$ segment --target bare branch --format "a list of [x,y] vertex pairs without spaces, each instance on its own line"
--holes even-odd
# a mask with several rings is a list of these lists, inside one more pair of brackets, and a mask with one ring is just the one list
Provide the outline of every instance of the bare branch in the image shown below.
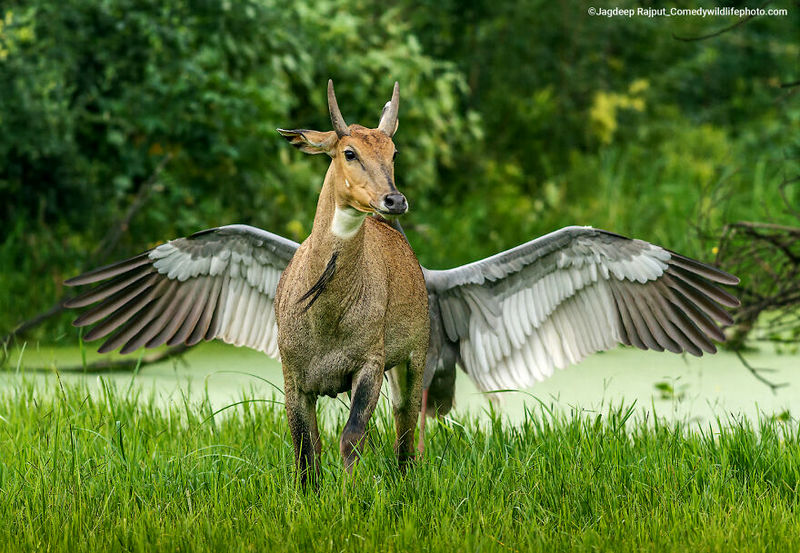
[[[746,17],[741,19],[734,24],[722,29],[709,34],[696,37],[681,37],[674,34],[672,35],[674,39],[686,42],[692,42],[710,39],[730,31],[744,24],[756,16],[757,15],[749,15]],[[771,3],[771,0],[767,0],[760,5],[757,9],[760,9]]]
[[[129,372],[132,370],[164,361],[174,357],[180,356],[192,347],[181,344],[158,353],[147,355],[137,359],[105,360],[96,361],[85,365],[78,365],[63,367],[58,367],[58,372],[79,372],[94,373],[117,372]],[[52,367],[26,367],[25,372],[52,372]]]
[[736,354],[740,361],[756,379],[769,387],[773,394],[776,394],[778,389],[788,386],[788,383],[774,383],[763,376],[759,373],[766,372],[771,372],[775,369],[763,368],[757,368],[750,365],[739,351],[735,351]]
[[141,186],[134,199],[126,211],[125,215],[114,226],[108,233],[92,254],[92,259],[102,261],[112,253],[122,236],[129,228],[131,220],[146,202],[158,181],[160,175],[168,163],[172,158],[172,154],[168,153],[158,164],[150,175]]
[[[113,226],[90,256],[90,265],[94,265],[108,257],[116,247],[120,239],[129,228],[131,220],[146,202],[158,181],[159,176],[167,164],[172,158],[172,154],[167,154],[159,163],[140,188],[136,196],[126,211],[124,216]],[[0,347],[5,347],[15,339],[65,310],[63,303],[66,299],[60,300],[50,308],[19,324],[11,331],[4,335],[0,341]]]
[[21,335],[61,312],[65,309],[63,305],[63,299],[50,308],[40,313],[28,320],[20,324],[4,336],[0,342],[0,347],[4,348],[19,335]]

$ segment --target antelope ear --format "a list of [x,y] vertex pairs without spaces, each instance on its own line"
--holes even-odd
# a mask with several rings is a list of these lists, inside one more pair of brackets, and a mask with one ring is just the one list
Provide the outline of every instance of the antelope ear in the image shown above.
[[332,156],[334,148],[338,141],[338,137],[335,131],[322,132],[318,131],[302,129],[287,130],[283,129],[276,130],[293,146],[306,153],[313,154],[327,153]]

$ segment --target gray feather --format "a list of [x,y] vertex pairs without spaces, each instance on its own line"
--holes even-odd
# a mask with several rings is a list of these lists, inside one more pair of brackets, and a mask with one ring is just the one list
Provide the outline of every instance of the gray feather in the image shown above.
[[[122,347],[121,352],[126,353],[142,347],[156,347],[164,343],[172,345],[180,343],[194,344],[202,340],[224,336],[231,341],[256,347],[262,325],[275,318],[272,313],[277,277],[291,260],[298,246],[295,242],[256,228],[243,225],[231,225],[198,232],[186,238],[177,239],[126,260],[94,270],[69,280],[66,284],[75,285],[105,282],[67,302],[68,307],[92,306],[73,323],[78,326],[100,323],[86,334],[86,339],[97,339],[116,331],[100,348],[104,352]],[[236,298],[238,307],[250,313],[230,312],[230,320],[239,322],[233,329],[223,328],[222,311],[229,297],[229,288],[235,281],[246,293],[247,303]],[[269,345],[270,341],[262,339],[261,343]]]
[[[717,351],[711,340],[724,341],[724,335],[714,321],[729,325],[732,319],[723,307],[736,307],[738,300],[717,285],[738,283],[737,278],[713,267],[647,243],[589,227],[567,227],[488,258],[453,269],[436,271],[424,270],[430,301],[438,305],[442,332],[431,334],[432,350],[442,351],[445,345],[461,346],[460,357],[463,367],[483,390],[493,382],[504,382],[511,378],[522,385],[528,385],[552,372],[553,366],[563,365],[562,348],[573,362],[618,342],[644,349],[686,351],[694,355]],[[591,283],[600,280],[607,282],[604,288]],[[512,344],[512,351],[507,353],[502,346]],[[515,296],[526,289],[530,295]]]

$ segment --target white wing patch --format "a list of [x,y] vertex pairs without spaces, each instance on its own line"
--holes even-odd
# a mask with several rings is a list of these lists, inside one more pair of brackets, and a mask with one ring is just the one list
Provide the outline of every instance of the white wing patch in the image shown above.
[[[169,278],[182,282],[205,275],[222,280],[222,290],[217,307],[217,315],[220,321],[216,337],[237,346],[246,346],[263,352],[275,358],[279,358],[277,343],[277,327],[274,309],[274,298],[282,270],[268,264],[268,258],[241,243],[241,247],[221,250],[208,257],[192,256],[191,252],[182,250],[171,243],[166,243],[152,250],[149,255],[155,269]],[[205,301],[206,297],[198,300]]]
[[[460,338],[460,351],[465,368],[482,391],[527,387],[552,375],[555,368],[561,368],[577,363],[593,352],[611,349],[621,341],[621,330],[610,282],[614,280],[643,283],[657,279],[667,270],[670,253],[651,244],[637,254],[625,259],[613,259],[578,239],[569,249],[557,253],[554,269],[534,282],[503,297],[492,296],[478,285],[465,285],[461,291],[469,309],[468,328]],[[463,302],[446,300],[441,303],[443,320],[455,329],[455,321],[463,320]]]

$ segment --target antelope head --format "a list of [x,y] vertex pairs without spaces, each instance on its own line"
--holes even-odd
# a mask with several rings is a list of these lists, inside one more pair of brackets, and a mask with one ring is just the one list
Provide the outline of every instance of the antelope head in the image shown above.
[[312,154],[327,153],[332,159],[329,174],[333,180],[336,214],[340,223],[351,219],[359,224],[367,214],[374,213],[383,216],[400,216],[408,210],[408,204],[404,195],[397,190],[394,180],[394,160],[397,153],[392,138],[398,127],[399,85],[395,83],[391,100],[385,104],[377,129],[371,129],[355,124],[347,126],[339,109],[331,79],[328,84],[328,103],[331,120],[334,130],[325,132],[301,129],[288,130],[278,129],[279,133],[301,151]]

